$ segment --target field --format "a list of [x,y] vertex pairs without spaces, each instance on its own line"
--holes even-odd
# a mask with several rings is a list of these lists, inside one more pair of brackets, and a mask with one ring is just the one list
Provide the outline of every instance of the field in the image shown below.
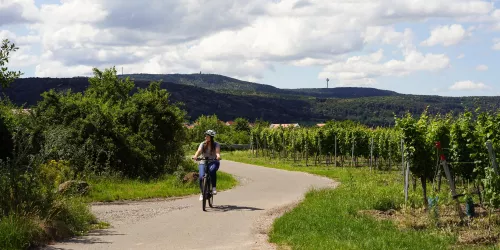
[[336,189],[310,191],[300,205],[275,221],[270,236],[270,241],[283,246],[290,246],[294,249],[448,249],[494,249],[497,245],[500,217],[497,211],[490,216],[479,207],[476,197],[476,216],[472,218],[465,218],[464,223],[460,223],[447,187],[443,185],[441,192],[431,195],[439,199],[438,204],[435,208],[425,211],[422,200],[421,188],[410,189],[409,198],[405,203],[403,179],[400,171],[374,170],[370,171],[367,167],[349,167],[305,166],[304,162],[293,162],[293,160],[256,158],[249,152],[239,152],[225,153],[225,159],[274,168],[306,172],[331,178],[342,182]]

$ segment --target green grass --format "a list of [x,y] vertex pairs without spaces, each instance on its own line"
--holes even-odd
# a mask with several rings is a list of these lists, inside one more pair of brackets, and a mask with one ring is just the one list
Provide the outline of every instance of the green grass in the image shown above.
[[[199,185],[197,183],[183,183],[175,176],[171,175],[155,181],[146,181],[126,179],[111,178],[93,179],[90,184],[92,188],[87,200],[91,202],[107,202],[119,200],[136,200],[152,198],[163,198],[184,196],[199,193]],[[230,175],[221,171],[217,171],[217,190],[226,190],[232,188],[237,185],[237,180]]]
[[96,218],[91,212],[87,203],[81,198],[62,198],[55,200],[48,214],[43,218],[35,214],[12,214],[0,218],[0,249],[27,249],[31,247],[40,246],[45,244],[49,241],[65,238],[76,235],[85,235],[89,230],[97,228],[103,228],[107,226],[105,223],[99,223]]
[[43,237],[43,232],[42,230],[33,219],[25,216],[15,215],[13,214],[6,217],[0,217],[0,249],[4,249],[8,250],[13,249],[26,249],[32,245],[32,242],[36,242]]
[[[274,168],[306,172],[335,179],[341,183],[336,189],[316,190],[307,193],[305,200],[294,209],[276,220],[269,235],[271,242],[286,246],[290,246],[294,249],[446,249],[454,247],[457,239],[455,235],[444,230],[431,230],[399,229],[394,223],[388,220],[378,221],[371,216],[359,214],[360,210],[377,210],[400,209],[404,203],[404,197],[401,172],[397,171],[390,172],[374,171],[370,172],[367,168],[299,167],[294,167],[292,162],[283,162],[260,158],[250,158],[248,152],[234,152],[225,154],[224,159]],[[410,190],[411,206],[419,206],[422,202],[417,190],[414,195]]]

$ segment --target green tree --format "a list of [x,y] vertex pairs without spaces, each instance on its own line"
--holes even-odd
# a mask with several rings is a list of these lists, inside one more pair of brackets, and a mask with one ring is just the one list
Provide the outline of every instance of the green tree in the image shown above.
[[240,118],[236,118],[234,122],[235,130],[238,131],[250,132],[250,128],[249,121],[245,118],[244,118],[238,117]]
[[[9,61],[9,57],[11,52],[18,50],[14,43],[10,43],[9,39],[4,39],[0,48],[0,87],[3,89],[8,88],[12,82],[23,73],[19,72],[9,71],[6,65]],[[0,114],[0,159],[4,159],[8,157],[12,157],[11,153],[13,148],[12,133],[9,131],[7,123],[7,118],[1,111]],[[9,113],[11,109],[2,102],[0,102],[0,106],[4,107]]]
[[93,70],[95,76],[89,79],[89,88],[85,91],[85,95],[92,98],[98,98],[106,102],[111,102],[113,103],[126,101],[130,96],[131,92],[134,87],[134,83],[130,81],[128,77],[125,79],[119,79],[115,67],[101,71],[95,68]]
[[2,42],[2,46],[0,48],[0,86],[3,88],[7,88],[13,83],[15,79],[21,76],[23,74],[19,71],[17,72],[13,71],[9,71],[6,65],[9,61],[9,57],[11,52],[14,52],[18,50],[18,46],[17,48],[14,43],[11,43],[8,39],[4,39]]
[[254,127],[258,128],[259,127],[264,128],[268,128],[270,126],[270,122],[260,119],[255,119],[254,123]]
[[221,137],[220,136],[225,134],[229,129],[228,126],[227,126],[218,119],[217,115],[207,116],[201,115],[195,122],[195,126],[192,131],[192,140],[197,142],[200,141],[204,140],[204,133],[205,131],[210,129],[216,131],[217,135],[216,134],[217,140],[218,142]]

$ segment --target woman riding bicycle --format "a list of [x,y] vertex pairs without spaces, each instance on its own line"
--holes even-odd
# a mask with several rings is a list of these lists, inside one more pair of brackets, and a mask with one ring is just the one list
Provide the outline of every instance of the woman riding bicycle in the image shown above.
[[[212,193],[214,195],[217,193],[216,188],[216,173],[219,168],[220,164],[220,144],[214,141],[214,137],[216,132],[212,130],[207,130],[205,133],[205,140],[199,146],[197,151],[193,157],[195,160],[201,153],[203,158],[206,157],[213,159],[217,159],[214,161],[210,161],[208,168],[213,188]],[[202,193],[202,181],[204,173],[206,161],[201,159],[199,166],[199,177],[200,189]],[[201,193],[199,200],[203,200],[203,196]]]

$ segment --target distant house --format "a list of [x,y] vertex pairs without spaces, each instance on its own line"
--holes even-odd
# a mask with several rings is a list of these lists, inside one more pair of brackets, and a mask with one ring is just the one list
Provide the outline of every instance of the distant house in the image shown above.
[[31,109],[20,109],[22,110],[16,109],[11,109],[12,113],[17,114],[23,113],[24,114],[28,114]]
[[294,123],[296,124],[272,124],[271,123],[270,128],[277,128],[281,127],[286,128],[292,127],[294,128],[298,128],[300,127],[298,123]]
[[320,124],[316,124],[316,126],[321,127],[325,126],[327,124],[321,123]]
[[227,121],[225,124],[228,126],[234,125],[235,122],[233,121]]

